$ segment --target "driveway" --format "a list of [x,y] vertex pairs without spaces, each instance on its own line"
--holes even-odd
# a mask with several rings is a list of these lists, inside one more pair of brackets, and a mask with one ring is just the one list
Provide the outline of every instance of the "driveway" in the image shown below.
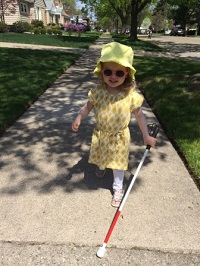
[[[167,49],[167,53],[158,53],[158,57],[160,54],[160,56],[184,58],[194,61],[200,62],[200,38],[189,37],[171,36],[165,35],[167,36],[153,36],[152,39],[148,39],[147,36],[139,36],[139,38],[144,39],[153,43],[163,48]],[[153,54],[149,51],[149,55]],[[148,53],[145,54],[148,55]]]

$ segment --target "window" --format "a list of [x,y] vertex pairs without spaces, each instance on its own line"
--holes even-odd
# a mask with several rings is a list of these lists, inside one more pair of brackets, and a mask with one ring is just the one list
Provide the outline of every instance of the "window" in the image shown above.
[[20,7],[21,9],[21,13],[28,13],[28,9],[27,4],[21,3]]

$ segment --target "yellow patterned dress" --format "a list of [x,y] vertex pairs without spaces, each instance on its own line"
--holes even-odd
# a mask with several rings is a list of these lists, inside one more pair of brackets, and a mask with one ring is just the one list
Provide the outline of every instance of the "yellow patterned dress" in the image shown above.
[[106,168],[116,169],[121,170],[127,170],[128,164],[129,151],[130,139],[130,132],[128,126],[131,117],[131,113],[142,105],[143,101],[143,96],[137,92],[133,91],[128,94],[122,91],[116,95],[113,95],[108,92],[106,88],[101,88],[97,87],[88,92],[88,100],[92,103],[95,117],[96,121],[96,126],[93,132],[89,159],[89,163],[96,164],[102,171]]

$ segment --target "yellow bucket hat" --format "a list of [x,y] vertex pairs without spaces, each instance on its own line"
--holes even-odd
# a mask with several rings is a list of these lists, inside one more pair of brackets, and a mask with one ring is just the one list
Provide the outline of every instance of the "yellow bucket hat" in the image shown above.
[[99,76],[99,74],[101,70],[101,62],[114,62],[119,64],[130,69],[130,74],[133,79],[135,79],[135,77],[134,75],[136,71],[132,65],[133,63],[133,58],[134,54],[132,48],[125,45],[121,44],[117,42],[112,42],[103,46],[100,59],[97,61],[97,65],[94,71],[94,75]]

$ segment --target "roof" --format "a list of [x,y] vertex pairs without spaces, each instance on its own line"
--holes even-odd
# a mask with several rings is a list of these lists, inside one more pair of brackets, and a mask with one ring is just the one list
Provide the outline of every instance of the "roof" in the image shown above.
[[44,0],[46,7],[46,9],[51,11],[54,12],[56,11],[56,8],[53,0]]

